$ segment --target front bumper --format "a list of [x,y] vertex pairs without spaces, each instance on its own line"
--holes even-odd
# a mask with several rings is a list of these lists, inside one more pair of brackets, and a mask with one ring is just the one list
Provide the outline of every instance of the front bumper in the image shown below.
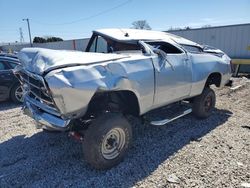
[[29,100],[26,99],[24,102],[23,112],[27,115],[34,119],[38,128],[41,128],[50,130],[65,131],[69,129],[70,123],[72,121],[68,120],[63,120],[63,119],[59,117],[48,113],[42,110],[37,106]]

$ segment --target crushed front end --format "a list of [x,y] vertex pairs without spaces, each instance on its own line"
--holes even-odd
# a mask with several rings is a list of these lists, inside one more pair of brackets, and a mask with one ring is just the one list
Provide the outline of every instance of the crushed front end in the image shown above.
[[34,119],[38,128],[63,131],[69,129],[71,120],[63,119],[58,109],[55,104],[48,88],[42,76],[34,74],[24,69],[19,65],[14,72],[20,81],[23,88],[24,93],[23,98],[24,96],[24,101],[23,112],[27,115]]

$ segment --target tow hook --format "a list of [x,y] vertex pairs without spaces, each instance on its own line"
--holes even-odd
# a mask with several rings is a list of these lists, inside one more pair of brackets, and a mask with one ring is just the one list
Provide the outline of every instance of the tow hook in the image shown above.
[[83,136],[79,133],[74,131],[70,131],[72,132],[69,132],[68,136],[78,141],[82,142],[83,140]]

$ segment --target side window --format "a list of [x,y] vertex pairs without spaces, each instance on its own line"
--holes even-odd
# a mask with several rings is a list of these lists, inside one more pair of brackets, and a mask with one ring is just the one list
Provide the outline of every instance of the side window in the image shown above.
[[90,47],[89,52],[96,52],[96,44],[97,40],[96,42],[97,38],[98,37],[95,37]]
[[181,50],[171,44],[164,42],[148,42],[148,44],[149,44],[155,48],[163,50],[165,53],[170,54],[179,54],[183,53]]
[[141,50],[140,46],[137,44],[130,43],[120,42],[116,42],[114,45],[114,51],[128,51],[137,50]]
[[97,41],[96,52],[103,53],[107,53],[108,51],[108,46],[107,42],[103,37],[99,36],[98,35]]
[[182,45],[186,51],[187,50],[189,52],[194,53],[198,53],[202,52],[202,49],[198,47],[194,46],[186,45]]
[[103,53],[107,53],[108,51],[108,44],[107,42],[103,37],[99,36],[97,37],[95,37],[90,47],[89,52],[94,52]]
[[10,68],[6,67],[5,63],[0,61],[0,71],[3,70],[8,70]]
[[9,64],[13,70],[17,65],[18,64],[10,62]]

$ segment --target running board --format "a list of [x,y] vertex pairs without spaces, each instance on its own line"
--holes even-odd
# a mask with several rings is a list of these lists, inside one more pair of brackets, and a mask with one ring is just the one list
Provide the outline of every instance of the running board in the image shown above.
[[165,119],[157,121],[151,121],[150,123],[151,125],[160,126],[164,125],[175,120],[188,114],[192,112],[192,109],[188,109],[186,110],[181,114],[170,119]]

